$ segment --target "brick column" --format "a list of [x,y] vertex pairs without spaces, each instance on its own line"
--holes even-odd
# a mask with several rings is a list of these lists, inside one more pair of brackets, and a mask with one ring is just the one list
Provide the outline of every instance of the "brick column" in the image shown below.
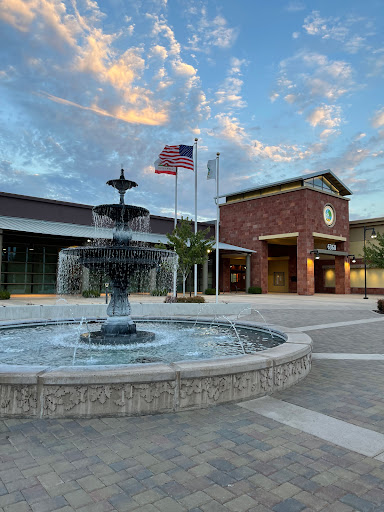
[[202,293],[205,293],[205,291],[208,287],[208,258],[204,261],[203,265],[202,282]]
[[0,283],[1,281],[2,276],[1,271],[2,264],[3,244],[3,231],[4,230],[0,229]]
[[261,245],[260,256],[260,285],[262,289],[262,293],[268,293],[268,244],[266,241],[262,241]]
[[350,294],[350,264],[347,257],[341,256],[335,256],[335,294]]
[[220,286],[219,290],[223,292],[229,292],[230,290],[230,262],[229,258],[222,258],[220,262],[220,274],[219,278]]
[[251,256],[252,255],[248,254],[246,256],[246,271],[245,284],[246,292],[248,292],[248,290],[251,285]]
[[[297,291],[297,256],[295,255],[290,255],[289,260],[289,277],[288,275],[289,281],[289,292],[292,293],[296,293]],[[292,281],[291,277],[295,276],[296,277],[296,281]]]
[[314,295],[314,254],[309,252],[313,249],[313,235],[304,236],[306,235],[301,232],[297,239],[297,291],[299,295]]

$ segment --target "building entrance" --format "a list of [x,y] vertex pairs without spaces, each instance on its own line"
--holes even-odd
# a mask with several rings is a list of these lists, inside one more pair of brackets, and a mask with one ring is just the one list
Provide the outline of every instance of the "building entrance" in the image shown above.
[[246,287],[246,265],[230,265],[230,291],[233,292],[241,291],[245,291]]

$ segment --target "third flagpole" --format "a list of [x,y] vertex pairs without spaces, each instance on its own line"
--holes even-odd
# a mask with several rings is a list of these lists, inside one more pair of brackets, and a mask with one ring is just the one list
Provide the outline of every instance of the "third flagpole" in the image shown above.
[[[195,146],[194,164],[195,178],[195,233],[197,233],[197,144],[198,140],[199,139],[195,138],[194,146]],[[194,267],[194,295],[197,296],[197,264],[195,264]]]
[[[177,191],[178,173],[178,169],[176,166],[175,183],[175,206],[174,225],[174,229],[176,229],[177,225]],[[177,265],[174,270],[173,283],[173,287],[174,297],[178,296],[177,295]]]
[[220,213],[219,208],[219,157],[220,153],[218,151],[216,158],[216,218],[217,216],[216,225],[216,303],[218,303],[219,287],[219,217]]

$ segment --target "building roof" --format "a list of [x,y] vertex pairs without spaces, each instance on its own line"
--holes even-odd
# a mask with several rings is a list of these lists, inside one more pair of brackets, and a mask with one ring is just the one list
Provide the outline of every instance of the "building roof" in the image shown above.
[[[114,230],[106,228],[97,228],[97,233],[95,227],[75,224],[55,222],[13,217],[0,216],[0,229],[30,233],[58,236],[69,238],[78,238],[91,239],[95,238],[106,239],[112,239]],[[160,243],[167,244],[168,242],[166,235],[162,234],[147,232],[133,232],[133,240],[136,241],[151,243],[155,244]],[[256,251],[219,242],[219,250],[225,250],[246,253],[252,253]]]
[[302,180],[306,180],[322,176],[326,178],[339,192],[341,196],[352,195],[352,192],[330,169],[319,172],[316,172],[299,176],[294,177],[286,180],[265,184],[258,186],[238,191],[220,195],[218,198],[235,196],[241,194],[278,186]]
[[350,225],[355,226],[360,226],[376,224],[384,224],[384,217],[378,217],[380,218],[362,219],[361,219],[350,221]]

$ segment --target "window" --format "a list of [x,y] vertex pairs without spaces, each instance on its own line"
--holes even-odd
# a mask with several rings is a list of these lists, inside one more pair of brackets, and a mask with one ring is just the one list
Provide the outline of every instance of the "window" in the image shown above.
[[274,286],[285,286],[285,273],[283,272],[274,272]]

